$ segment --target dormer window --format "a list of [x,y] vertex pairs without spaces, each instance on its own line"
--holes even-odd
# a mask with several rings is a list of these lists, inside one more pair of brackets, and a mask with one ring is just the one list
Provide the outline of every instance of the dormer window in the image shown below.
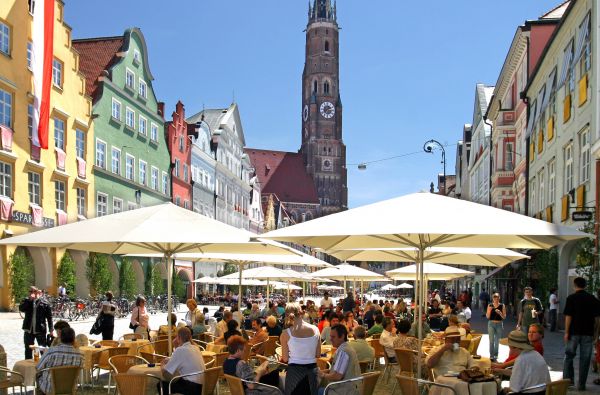
[[133,60],[135,64],[139,64],[141,61],[141,55],[139,51],[140,50],[135,49],[134,51]]

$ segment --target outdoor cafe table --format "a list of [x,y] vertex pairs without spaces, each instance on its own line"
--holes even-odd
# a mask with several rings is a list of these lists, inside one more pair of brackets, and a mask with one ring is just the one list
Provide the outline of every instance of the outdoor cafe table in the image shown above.
[[[141,364],[130,367],[127,372],[128,374],[145,375],[147,374],[156,377],[162,381],[162,373],[160,364],[156,364],[152,367],[150,367],[146,364]],[[156,387],[154,386],[157,382],[151,378],[148,378],[148,382],[146,390],[146,395],[154,394],[158,393]]]
[[135,340],[122,340],[119,342],[119,346],[122,347],[128,347],[129,349],[128,355],[138,355],[138,348],[142,346],[146,345],[150,343],[150,341],[146,339],[137,339]]
[[13,370],[23,375],[24,386],[35,386],[37,369],[36,368],[37,362],[32,359],[17,361],[14,366]]
[[[473,383],[469,384],[456,377],[447,377],[444,376],[436,378],[435,382],[441,384],[447,385],[451,387],[455,390],[457,395],[497,395],[498,391],[498,383],[494,381],[478,383]],[[453,393],[448,389],[437,386],[432,386],[429,393],[431,395],[453,395]]]
[[90,346],[82,346],[78,349],[83,355],[83,370],[91,370],[93,367],[93,354],[109,349],[111,347],[105,346],[98,347]]
[[207,343],[206,348],[207,351],[211,351],[215,353],[219,353],[224,352],[227,346],[225,345],[218,344],[212,343]]

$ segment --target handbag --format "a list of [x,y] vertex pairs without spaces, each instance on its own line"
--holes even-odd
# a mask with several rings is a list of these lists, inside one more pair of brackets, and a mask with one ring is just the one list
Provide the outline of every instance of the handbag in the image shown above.
[[102,333],[102,329],[103,323],[104,314],[100,313],[96,319],[89,333],[93,335],[97,335]]
[[[135,332],[137,328],[140,325],[134,325],[134,324],[130,322],[129,327],[131,329]],[[139,310],[139,306],[138,308],[138,323],[139,321],[140,315]]]

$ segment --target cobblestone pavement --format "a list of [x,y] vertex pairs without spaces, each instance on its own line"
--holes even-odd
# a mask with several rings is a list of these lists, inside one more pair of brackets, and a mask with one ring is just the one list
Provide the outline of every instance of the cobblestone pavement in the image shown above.
[[[8,366],[12,367],[17,360],[23,359],[24,355],[23,343],[21,326],[22,320],[17,313],[0,313],[0,342],[5,348],[8,358]],[[564,351],[563,332],[547,332],[544,339],[545,358],[551,369],[551,375],[554,380],[562,378],[562,370]],[[487,323],[479,311],[474,311],[471,325],[474,330],[484,334],[478,351],[481,356],[489,356],[488,346]],[[374,395],[391,395],[394,382],[393,376],[389,378],[380,378]],[[569,389],[569,394],[591,395],[600,393],[600,386],[595,385],[591,382],[599,375],[590,371],[587,384],[587,391],[581,392]],[[115,320],[115,339],[124,334],[130,332],[128,318]],[[71,325],[77,333],[88,333],[93,323],[92,319],[72,322]],[[155,328],[166,322],[166,313],[159,313],[150,317],[150,327]],[[503,337],[507,336],[509,331],[513,329],[516,323],[514,319],[509,318],[505,324]],[[85,393],[94,394],[106,394],[106,389],[97,388],[93,390],[86,388]],[[501,345],[499,359],[503,360],[508,354],[508,347]],[[222,383],[220,395],[229,393],[228,389]],[[178,312],[178,317],[183,318],[185,312]],[[211,313],[215,310],[216,306],[209,306]],[[575,364],[576,376],[578,369],[578,364],[576,359]],[[93,338],[100,338],[97,336],[89,336]]]

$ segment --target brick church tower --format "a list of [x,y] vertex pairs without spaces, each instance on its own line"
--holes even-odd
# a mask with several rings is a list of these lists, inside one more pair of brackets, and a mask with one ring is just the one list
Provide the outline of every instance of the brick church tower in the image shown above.
[[336,14],[336,4],[332,5],[330,0],[314,0],[313,6],[309,4],[308,23],[306,30],[306,50],[302,92],[302,145],[300,151],[308,174],[312,176],[321,206],[323,215],[329,214],[347,209],[347,183],[346,150],[342,137],[342,105],[339,90],[339,30]]

